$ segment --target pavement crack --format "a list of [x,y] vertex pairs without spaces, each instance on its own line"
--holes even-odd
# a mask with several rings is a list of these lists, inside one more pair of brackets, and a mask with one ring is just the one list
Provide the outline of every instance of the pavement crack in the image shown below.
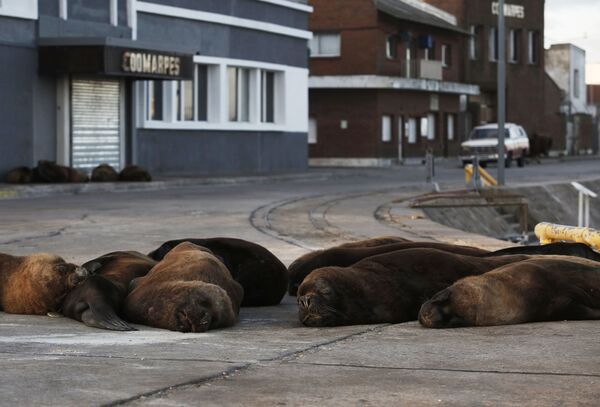
[[0,245],[18,244],[34,240],[59,236],[63,234],[70,226],[65,226],[53,231],[49,232],[45,234],[39,235],[29,236],[17,239],[0,242]]
[[414,371],[450,372],[461,373],[472,373],[479,374],[483,373],[507,375],[545,376],[585,377],[600,378],[600,374],[586,373],[572,373],[550,372],[537,372],[515,371],[493,370],[460,369],[442,368],[418,368],[389,366],[382,366],[364,365],[348,363],[334,363],[312,362],[296,362],[294,363],[305,365],[341,367],[372,369]]

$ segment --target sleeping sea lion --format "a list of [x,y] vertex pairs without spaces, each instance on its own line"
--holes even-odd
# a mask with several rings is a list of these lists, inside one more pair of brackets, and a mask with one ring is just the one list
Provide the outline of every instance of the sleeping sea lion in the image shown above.
[[288,283],[288,274],[287,269],[281,261],[267,249],[255,243],[235,238],[218,237],[214,238],[196,239],[192,238],[167,241],[157,249],[149,253],[149,257],[159,261],[173,248],[183,242],[190,242],[209,249],[224,262],[233,277],[244,289],[244,298],[241,306],[266,306],[279,304],[286,291]]
[[24,167],[18,167],[10,170],[5,177],[5,182],[13,184],[25,184],[33,182],[33,170],[28,167],[22,166]]
[[70,167],[59,165],[51,161],[43,160],[39,160],[37,167],[34,168],[33,173],[34,182],[55,183],[73,183],[88,182],[89,180],[88,176],[83,172]]
[[431,242],[399,242],[401,243],[385,244],[377,246],[353,247],[344,247],[340,246],[308,253],[302,256],[290,264],[288,269],[290,277],[288,291],[289,295],[295,296],[299,287],[302,282],[312,271],[322,267],[331,266],[347,267],[361,260],[372,256],[399,250],[418,248],[431,248],[461,254],[474,256],[483,255],[490,252],[473,247]]
[[119,175],[113,167],[108,164],[103,163],[99,165],[92,170],[91,177],[91,182],[117,182],[119,179]]
[[73,264],[65,262],[61,257],[47,253],[40,253],[27,256],[14,256],[0,253],[0,309],[7,313],[43,315],[58,311],[65,295],[70,290],[83,280],[88,274],[86,270]]
[[463,277],[482,274],[503,265],[527,259],[527,255],[500,256],[485,258],[463,255],[435,249],[416,248],[396,251],[366,258],[349,267],[327,267],[318,269],[309,274],[298,289],[299,318],[303,324],[309,326],[327,326],[380,323],[397,323],[416,320],[421,304],[429,297]]
[[543,245],[525,246],[516,246],[494,251],[484,255],[484,257],[491,256],[520,254],[537,255],[554,255],[575,256],[596,261],[600,261],[600,253],[597,252],[584,243],[576,243],[558,242]]
[[208,250],[189,242],[182,242],[174,248],[144,277],[140,277],[132,282],[132,289],[125,301],[124,314],[129,321],[160,328],[188,332],[203,332],[210,329],[231,326],[236,322],[243,295],[243,288],[232,277],[225,265]]
[[467,277],[456,282],[451,286],[439,292],[422,305],[419,315],[419,321],[423,326],[431,328],[446,328],[468,326],[490,326],[542,321],[563,320],[600,319],[600,264],[589,260],[563,256],[544,256],[506,265],[479,276]]
[[130,251],[126,252],[113,252],[89,261],[81,266],[93,274],[68,294],[63,303],[62,310],[63,315],[82,322],[91,327],[122,331],[136,329],[123,321],[118,315],[129,289],[129,284],[134,279],[146,275],[157,262],[139,252]]
[[148,182],[152,181],[152,177],[147,170],[139,166],[135,165],[129,165],[124,168],[119,174],[119,180],[126,182]]

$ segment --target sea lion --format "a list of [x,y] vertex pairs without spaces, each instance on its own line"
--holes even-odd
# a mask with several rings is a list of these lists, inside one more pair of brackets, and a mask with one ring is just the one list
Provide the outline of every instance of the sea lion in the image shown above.
[[156,327],[184,332],[203,332],[209,329],[231,326],[236,322],[243,295],[243,288],[232,277],[225,265],[208,250],[189,242],[182,242],[174,248],[144,277],[140,277],[132,282],[132,289],[125,301],[124,314],[129,321]]
[[132,251],[122,251],[109,253],[85,263],[81,266],[93,274],[68,294],[63,303],[62,308],[63,315],[82,322],[88,326],[105,329],[123,331],[136,329],[124,321],[118,316],[129,289],[130,282],[136,278],[146,275],[157,262],[150,258],[140,253]]
[[126,182],[148,182],[152,181],[152,177],[147,170],[139,166],[135,165],[129,165],[124,168],[119,174],[119,180]]
[[0,253],[0,309],[7,313],[22,314],[44,315],[50,312],[58,311],[65,295],[71,289],[81,282],[88,274],[86,270],[73,264],[65,262],[61,257],[48,253],[39,253],[26,256],[14,256]]
[[506,265],[479,276],[467,277],[456,282],[451,286],[439,292],[422,305],[419,315],[419,321],[423,326],[431,328],[445,328],[469,326],[490,326],[542,321],[563,320],[600,319],[600,264],[590,260],[564,256],[544,256]]
[[441,250],[425,248],[416,248],[396,251],[366,258],[349,267],[327,267],[318,269],[309,274],[300,286],[298,292],[299,316],[302,323],[308,326],[328,326],[381,323],[398,323],[416,319],[421,305],[425,300],[440,290],[449,286],[459,279],[471,275],[479,275],[501,266],[530,258],[526,255],[499,256],[486,258],[462,255]]
[[556,255],[573,256],[588,259],[595,261],[600,261],[600,253],[597,252],[584,243],[576,243],[558,242],[543,245],[527,246],[519,246],[511,247],[487,253],[483,255],[483,257],[503,255],[521,254],[536,255]]
[[447,251],[449,252],[474,256],[483,255],[490,252],[474,247],[431,242],[399,242],[401,243],[385,244],[377,246],[353,247],[347,247],[340,246],[308,253],[300,257],[290,264],[288,269],[290,277],[288,291],[289,295],[295,296],[299,287],[302,282],[312,271],[322,267],[331,266],[347,267],[365,258],[385,253],[401,250],[417,248],[429,248]]
[[244,289],[244,298],[241,306],[264,306],[275,305],[280,303],[286,291],[288,283],[288,274],[287,269],[281,261],[267,249],[255,243],[235,238],[218,237],[212,238],[196,239],[192,238],[167,241],[147,255],[156,260],[161,260],[172,248],[185,241],[207,248],[223,261],[233,277]]
[[91,182],[117,182],[119,179],[119,175],[117,171],[111,166],[105,163],[99,165],[92,170],[91,177]]
[[51,161],[44,160],[40,160],[33,171],[34,175],[33,176],[34,182],[53,183],[80,183],[89,181],[88,176],[83,172],[70,167],[59,165]]
[[395,236],[380,236],[378,237],[370,238],[361,240],[348,242],[334,246],[338,248],[366,248],[373,247],[390,244],[411,242],[410,240],[403,238]]
[[5,182],[13,184],[25,184],[33,182],[33,170],[28,167],[22,166],[24,167],[18,167],[10,170],[5,177]]

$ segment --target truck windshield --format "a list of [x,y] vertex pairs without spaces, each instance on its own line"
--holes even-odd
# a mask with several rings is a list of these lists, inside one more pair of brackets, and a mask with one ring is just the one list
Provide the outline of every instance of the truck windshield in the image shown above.
[[[498,129],[494,129],[492,128],[490,129],[474,129],[471,133],[469,138],[470,140],[491,139],[498,138]],[[505,129],[505,139],[509,138],[509,133],[508,129]]]

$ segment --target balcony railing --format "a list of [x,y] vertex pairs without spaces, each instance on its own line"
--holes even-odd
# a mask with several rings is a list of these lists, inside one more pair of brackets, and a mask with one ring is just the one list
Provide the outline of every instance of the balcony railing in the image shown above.
[[406,78],[421,79],[442,80],[442,65],[441,61],[418,59],[420,60],[405,60],[401,61],[401,76]]

